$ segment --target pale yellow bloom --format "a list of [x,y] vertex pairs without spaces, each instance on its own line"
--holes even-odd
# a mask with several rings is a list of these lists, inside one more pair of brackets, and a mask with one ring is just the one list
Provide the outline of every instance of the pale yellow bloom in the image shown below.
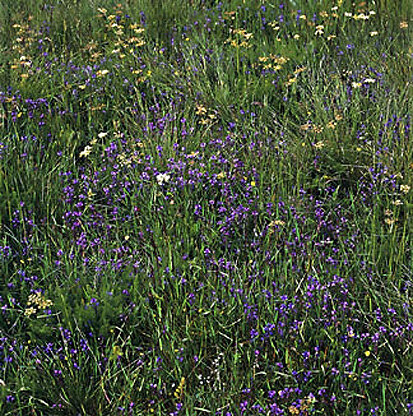
[[[100,71],[100,75],[104,76],[105,75],[109,73],[109,70],[105,69]],[[98,72],[99,74],[99,71]]]
[[204,106],[200,105],[198,106],[197,107],[196,114],[199,115],[203,115],[207,113],[207,109]]
[[317,149],[321,149],[321,148],[325,147],[325,143],[321,141],[316,143],[315,143],[314,147]]
[[324,27],[323,25],[320,25],[316,26],[315,36],[316,35],[321,36],[324,32]]
[[368,20],[369,18],[369,16],[364,14],[365,13],[361,13],[357,15],[355,15],[354,14],[353,19],[358,20]]
[[30,316],[36,313],[36,309],[33,307],[29,307],[31,308],[27,308],[25,311],[25,315],[27,316]]
[[80,153],[79,157],[85,157],[89,156],[92,151],[93,150],[91,146],[87,145],[89,146],[86,146],[82,152]]
[[270,222],[269,226],[271,227],[275,226],[279,226],[277,225],[281,226],[285,225],[285,222],[281,220],[277,220],[279,219],[275,220],[271,222]]

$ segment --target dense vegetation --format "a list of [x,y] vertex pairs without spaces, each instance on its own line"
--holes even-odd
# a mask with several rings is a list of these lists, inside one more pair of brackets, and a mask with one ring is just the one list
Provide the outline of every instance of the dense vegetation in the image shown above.
[[218,2],[211,0],[100,0],[2,0],[0,10],[0,415],[31,415],[406,415],[413,411],[412,228],[413,149],[410,120],[412,70],[410,1],[236,0]]

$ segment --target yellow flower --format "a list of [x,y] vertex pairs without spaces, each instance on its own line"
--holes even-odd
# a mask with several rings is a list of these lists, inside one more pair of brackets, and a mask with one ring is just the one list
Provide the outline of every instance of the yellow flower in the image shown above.
[[113,360],[113,359],[117,359],[118,357],[123,356],[123,354],[122,350],[120,346],[115,345],[112,349],[112,353],[110,358]]
[[207,113],[207,109],[204,106],[200,105],[196,107],[198,108],[197,109],[195,113],[198,115],[203,115]]
[[29,307],[31,308],[27,308],[25,311],[25,315],[27,316],[31,316],[31,315],[36,313],[36,309],[33,307]]
[[109,70],[105,69],[103,70],[98,70],[96,74],[98,77],[107,75],[109,72]]
[[275,220],[271,222],[270,223],[269,225],[270,227],[279,225],[281,226],[285,225],[285,222],[281,220]]
[[184,390],[185,384],[185,377],[182,377],[179,385],[175,391],[174,394],[175,397],[178,398],[182,396]]
[[358,20],[368,20],[369,18],[370,17],[364,14],[365,13],[361,13],[357,15],[355,15],[354,14],[353,19]]
[[82,152],[80,153],[79,157],[85,157],[89,156],[92,151],[92,147],[90,146],[86,146]]
[[304,67],[299,67],[301,68],[297,68],[294,72],[294,75],[296,75],[306,70],[308,68]]
[[314,147],[317,149],[321,149],[321,148],[325,147],[325,143],[321,141],[316,143],[315,143]]
[[288,409],[291,415],[297,415],[301,412],[294,406],[290,406]]

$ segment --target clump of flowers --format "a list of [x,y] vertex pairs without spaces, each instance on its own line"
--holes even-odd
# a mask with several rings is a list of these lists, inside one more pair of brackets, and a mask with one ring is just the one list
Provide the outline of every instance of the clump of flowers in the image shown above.
[[245,29],[235,29],[231,30],[231,36],[227,39],[226,43],[228,43],[232,46],[236,48],[251,48],[252,44],[251,46],[250,40],[254,37],[252,33],[248,33]]
[[27,307],[25,310],[25,314],[26,316],[30,316],[35,314],[39,311],[41,311],[46,309],[53,305],[53,303],[50,299],[46,299],[42,293],[40,292],[35,292],[30,295],[27,302]]
[[280,71],[289,60],[290,59],[282,56],[278,56],[274,54],[270,54],[269,56],[262,56],[258,58],[258,62],[253,64],[253,67],[256,68],[260,69],[263,71]]
[[175,389],[174,393],[174,397],[178,399],[178,398],[182,398],[182,397],[184,393],[186,379],[184,378],[186,377],[182,377],[180,382],[176,389]]

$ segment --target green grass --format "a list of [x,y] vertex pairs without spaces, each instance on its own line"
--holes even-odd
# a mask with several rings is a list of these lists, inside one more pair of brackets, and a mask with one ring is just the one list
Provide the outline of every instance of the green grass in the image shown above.
[[398,2],[302,1],[144,1],[4,1],[0,10],[0,415],[303,415],[409,415],[413,410],[412,323],[412,271],[413,148],[411,144],[412,8],[407,0]]

